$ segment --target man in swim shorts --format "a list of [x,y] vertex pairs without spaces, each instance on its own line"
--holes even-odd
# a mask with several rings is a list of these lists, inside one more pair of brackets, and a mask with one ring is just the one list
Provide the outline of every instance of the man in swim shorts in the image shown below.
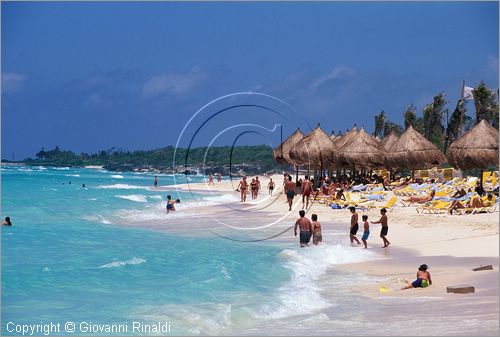
[[289,207],[289,211],[291,211],[294,197],[295,195],[295,184],[292,180],[292,176],[288,176],[288,180],[285,184],[285,190],[286,192],[287,200]]
[[306,174],[305,179],[302,183],[302,209],[304,209],[304,203],[306,204],[305,207],[307,209],[309,204],[309,200],[312,190],[312,185],[308,175],[307,176]]
[[372,222],[374,224],[380,223],[382,227],[381,228],[380,237],[382,238],[384,245],[382,248],[386,248],[387,247],[391,244],[387,239],[386,237],[388,233],[388,221],[387,214],[386,216],[387,211],[384,207],[380,210],[381,216],[380,220]]
[[312,232],[312,225],[311,221],[307,218],[305,217],[305,213],[304,209],[299,211],[299,216],[300,216],[296,221],[294,228],[294,235],[297,236],[297,227],[301,228],[300,229],[300,233],[299,237],[300,247],[308,246],[308,244],[310,240]]
[[352,215],[351,217],[350,230],[350,241],[352,246],[355,240],[359,246],[360,242],[356,236],[357,232],[359,228],[358,219],[358,214],[354,206],[350,206],[349,209]]

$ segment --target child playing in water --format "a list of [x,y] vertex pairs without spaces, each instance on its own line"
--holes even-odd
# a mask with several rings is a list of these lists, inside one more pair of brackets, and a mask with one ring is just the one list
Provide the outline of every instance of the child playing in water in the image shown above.
[[172,212],[176,210],[174,204],[176,203],[180,203],[180,199],[172,200],[171,196],[169,195],[167,195],[166,213]]
[[364,223],[364,230],[362,238],[362,241],[364,245],[364,249],[367,249],[367,240],[369,236],[370,233],[369,228],[368,216],[363,214],[362,219]]
[[430,274],[427,270],[429,268],[426,264],[422,264],[418,269],[416,277],[418,279],[411,283],[407,283],[407,285],[400,290],[422,287],[420,288],[424,288],[430,285],[432,285],[431,275]]

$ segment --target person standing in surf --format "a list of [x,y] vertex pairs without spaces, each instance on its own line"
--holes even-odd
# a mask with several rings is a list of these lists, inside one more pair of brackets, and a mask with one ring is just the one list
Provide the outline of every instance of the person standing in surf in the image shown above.
[[155,174],[154,179],[154,187],[157,188],[158,186],[158,178]]
[[352,215],[351,217],[350,232],[350,239],[351,245],[356,241],[358,245],[361,244],[361,243],[356,236],[357,232],[359,228],[358,219],[358,214],[354,206],[350,206],[349,209]]
[[387,239],[386,237],[388,233],[388,221],[387,214],[386,216],[387,210],[384,208],[380,209],[381,217],[378,221],[371,222],[374,224],[376,224],[380,223],[382,227],[381,228],[380,237],[382,238],[384,245],[382,248],[386,248],[387,247],[391,244]]
[[[307,218],[305,217],[305,213],[304,209],[299,211],[299,216],[300,216],[296,221],[294,228],[294,235],[297,236],[297,227],[301,228],[300,229],[300,233],[299,238],[300,247],[308,246],[311,236],[313,230],[311,221]],[[294,186],[295,188],[295,183]]]

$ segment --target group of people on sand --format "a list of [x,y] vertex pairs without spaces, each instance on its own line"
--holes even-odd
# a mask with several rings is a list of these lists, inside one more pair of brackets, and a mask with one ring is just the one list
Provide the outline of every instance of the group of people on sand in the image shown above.
[[214,182],[214,176],[217,176],[217,181],[220,182],[222,181],[222,177],[221,173],[216,173],[215,175],[211,174],[208,175],[208,185],[215,185]]
[[[245,202],[246,200],[247,193],[250,186],[251,196],[252,200],[256,199],[258,198],[258,194],[261,189],[261,181],[260,181],[258,176],[257,176],[251,180],[250,185],[247,181],[247,177],[245,176],[244,176],[239,183],[239,184],[236,190],[240,192],[241,199],[241,202]],[[274,189],[274,183],[271,178],[269,183],[268,188],[270,192],[268,193],[272,194],[272,190]]]
[[[350,206],[349,209],[351,213],[351,220],[350,225],[349,234],[351,245],[355,242],[359,245],[361,243],[356,236],[359,229],[359,224],[358,222],[359,216],[354,206]],[[384,207],[380,210],[381,218],[377,221],[373,221],[372,224],[381,224],[380,238],[383,240],[383,248],[387,247],[391,244],[386,237],[388,233],[388,224],[387,211]],[[367,249],[367,241],[370,234],[370,224],[368,221],[368,215],[362,215],[363,226],[363,230],[362,241],[365,249]]]

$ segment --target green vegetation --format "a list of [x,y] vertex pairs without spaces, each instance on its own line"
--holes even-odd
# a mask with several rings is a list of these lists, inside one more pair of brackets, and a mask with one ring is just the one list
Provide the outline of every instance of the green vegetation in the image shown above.
[[[466,115],[466,108],[462,98],[458,101],[455,109],[449,117],[448,102],[444,92],[440,92],[434,97],[432,102],[426,105],[422,112],[422,117],[417,117],[416,108],[412,103],[403,114],[404,122],[404,129],[408,128],[410,125],[424,136],[441,150],[445,151],[448,146],[463,133],[473,127],[475,124],[484,119],[495,128],[499,129],[499,106],[497,94],[482,82],[473,90],[475,111],[475,118]],[[375,116],[375,128],[374,135],[383,138],[393,130],[398,134],[401,134],[403,128],[397,124],[387,119],[387,115],[383,111]]]
[[[24,160],[25,164],[36,165],[59,166],[83,166],[98,165],[110,169],[130,170],[137,169],[148,169],[152,168],[163,170],[173,168],[174,150],[173,146],[147,151],[142,150],[138,151],[102,151],[92,154],[83,153],[77,154],[71,151],[63,150],[56,146],[53,150],[42,149],[36,155],[35,159],[29,158]],[[204,147],[195,148],[188,150],[179,148],[176,155],[176,167],[187,165],[192,166],[201,166],[204,162],[205,167],[220,167],[228,165],[240,165],[257,166],[263,171],[267,171],[276,167],[272,154],[272,147],[260,145],[258,146],[240,146],[232,148],[229,146],[208,148]]]

